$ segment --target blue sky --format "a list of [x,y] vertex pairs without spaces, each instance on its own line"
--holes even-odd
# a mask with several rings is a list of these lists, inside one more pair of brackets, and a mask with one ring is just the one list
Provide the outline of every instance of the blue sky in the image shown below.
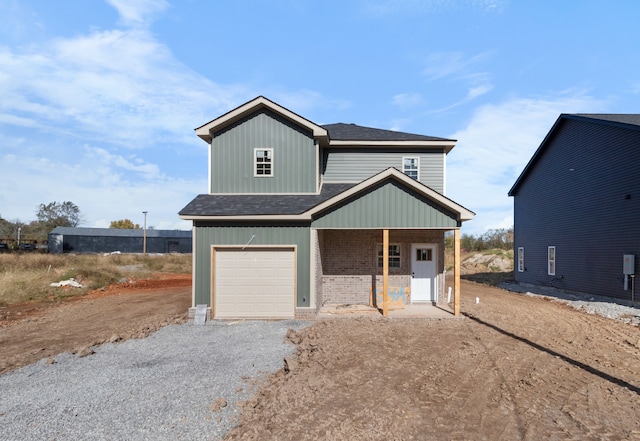
[[112,220],[127,218],[143,224],[142,211],[148,211],[147,225],[160,229],[191,228],[176,213],[196,195],[207,191],[207,144],[194,135],[195,128],[261,94],[318,124],[342,122],[459,140],[447,159],[447,196],[477,213],[475,220],[465,223],[462,232],[472,234],[513,225],[512,201],[507,192],[560,113],[637,113],[640,90],[640,34],[636,31],[640,3],[633,0],[609,2],[586,0],[363,0],[321,1],[276,0],[252,1],[155,0],[0,0],[0,216],[9,220],[33,221],[39,203],[70,200],[80,207],[86,226],[107,227]]

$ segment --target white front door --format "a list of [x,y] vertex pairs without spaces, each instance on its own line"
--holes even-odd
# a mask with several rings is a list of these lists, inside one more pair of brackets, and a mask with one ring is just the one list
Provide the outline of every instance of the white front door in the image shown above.
[[435,244],[412,244],[411,248],[412,252],[411,302],[433,302],[437,301],[437,284],[436,253],[437,248]]

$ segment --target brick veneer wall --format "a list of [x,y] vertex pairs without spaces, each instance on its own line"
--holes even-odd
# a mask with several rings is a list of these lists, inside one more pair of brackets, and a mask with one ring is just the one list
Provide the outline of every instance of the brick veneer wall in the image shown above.
[[[369,304],[371,292],[382,288],[382,268],[377,268],[377,245],[382,243],[382,230],[318,230],[318,239],[320,255],[318,259],[321,268],[316,271],[317,281],[321,279],[322,304]],[[390,230],[389,244],[401,244],[401,268],[389,268],[389,287],[408,287],[411,282],[411,243],[437,243],[438,299],[442,298],[443,289],[444,253],[444,239],[442,231],[416,230]]]

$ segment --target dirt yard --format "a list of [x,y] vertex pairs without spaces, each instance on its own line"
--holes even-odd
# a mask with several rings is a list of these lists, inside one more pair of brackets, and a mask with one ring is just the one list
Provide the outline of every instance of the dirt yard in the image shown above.
[[[227,435],[227,439],[330,440],[617,440],[640,439],[640,328],[579,311],[559,303],[462,281],[464,318],[440,320],[345,318],[316,322],[313,326],[287,336],[299,348],[278,373],[268,379],[257,395],[243,404],[240,425]],[[92,345],[107,341],[144,336],[165,324],[184,321],[190,301],[189,277],[164,278],[161,288],[145,282],[94,292],[82,298],[53,305],[26,305],[0,309],[0,373],[64,351],[85,351]]]
[[0,374],[10,371],[45,358],[52,357],[63,352],[70,352],[88,356],[92,346],[109,341],[114,342],[131,338],[141,338],[168,324],[187,321],[187,311],[191,304],[191,275],[165,274],[154,280],[139,280],[111,286],[106,289],[93,291],[83,297],[70,297],[64,301],[29,302],[0,308]]

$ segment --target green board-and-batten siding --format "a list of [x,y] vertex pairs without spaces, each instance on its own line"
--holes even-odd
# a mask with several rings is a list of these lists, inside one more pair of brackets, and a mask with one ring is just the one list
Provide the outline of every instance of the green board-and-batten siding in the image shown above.
[[[211,193],[314,193],[318,190],[316,180],[319,159],[312,134],[268,110],[262,110],[214,134],[211,146]],[[273,177],[254,177],[254,149],[273,149]]]
[[252,246],[261,245],[295,245],[297,250],[296,267],[296,307],[310,307],[310,232],[308,223],[304,224],[290,224],[270,225],[248,224],[241,226],[195,222],[195,266],[194,270],[195,298],[195,305],[204,304],[211,306],[211,245],[218,245]]
[[456,215],[444,209],[434,202],[412,190],[406,188],[393,180],[388,180],[340,204],[317,216],[312,223],[312,228],[330,228],[347,229],[384,228],[454,229],[459,227]]
[[438,151],[408,150],[399,151],[398,148],[372,148],[367,149],[340,149],[324,149],[323,156],[323,182],[327,183],[338,182],[360,182],[390,167],[403,171],[403,157],[419,157],[419,181],[440,193],[444,193],[444,163],[446,155],[443,150]]

